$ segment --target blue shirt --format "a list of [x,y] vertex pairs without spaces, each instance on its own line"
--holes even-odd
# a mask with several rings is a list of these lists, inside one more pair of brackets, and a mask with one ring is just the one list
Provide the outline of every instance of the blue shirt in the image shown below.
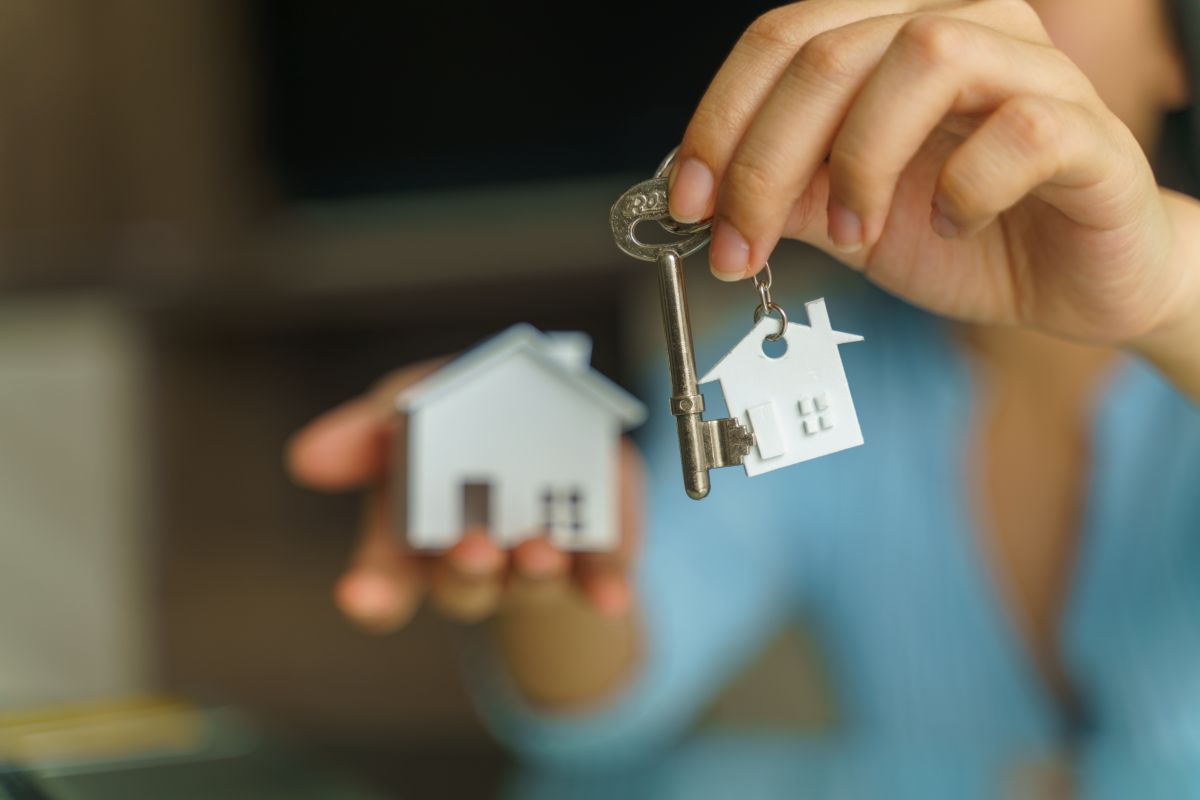
[[[666,364],[654,364],[642,393],[653,412],[639,439],[648,464],[648,530],[638,575],[647,646],[639,673],[605,705],[587,713],[551,714],[526,706],[483,650],[472,654],[468,669],[477,703],[495,734],[529,757],[556,762],[600,762],[643,758],[676,739],[717,691],[781,627],[802,618],[815,633],[830,665],[844,732],[882,742],[961,743],[1015,750],[1056,746],[1072,733],[1057,701],[1048,691],[994,583],[971,512],[968,462],[974,389],[969,368],[942,321],[867,288],[827,296],[834,327],[867,337],[841,349],[866,445],[749,480],[739,469],[714,470],[711,496],[697,503],[683,494],[673,420],[667,412]],[[1089,713],[1085,731],[1092,743],[1200,755],[1200,411],[1150,367],[1130,357],[1105,389],[1094,414],[1093,459],[1082,533],[1062,631],[1063,659]],[[740,317],[697,348],[700,368],[715,362],[748,328]],[[723,413],[718,396],[707,392],[711,417]]]

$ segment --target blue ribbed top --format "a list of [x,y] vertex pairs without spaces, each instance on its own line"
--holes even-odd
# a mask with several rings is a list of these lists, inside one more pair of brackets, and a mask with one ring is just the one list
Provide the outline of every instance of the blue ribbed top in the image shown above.
[[[1098,401],[1094,418],[1093,461],[1083,531],[1062,634],[1065,661],[1089,715],[1083,726],[1068,720],[1045,686],[994,583],[969,504],[969,453],[974,391],[969,366],[942,322],[875,291],[827,298],[836,327],[866,336],[866,341],[841,348],[866,443],[860,447],[748,480],[739,469],[715,471],[711,495],[699,503],[684,496],[673,421],[668,412],[665,366],[649,365],[640,393],[653,412],[638,438],[648,463],[648,527],[638,578],[648,644],[638,676],[606,705],[591,712],[553,716],[525,706],[478,651],[466,669],[482,714],[499,737],[531,757],[553,761],[606,761],[645,757],[678,737],[729,678],[783,626],[802,618],[815,632],[832,672],[844,735],[887,744],[957,745],[1019,751],[1056,746],[1079,733],[1091,746],[1200,755],[1200,411],[1147,365],[1128,358]],[[741,316],[697,343],[700,367],[712,363],[746,331]],[[723,412],[718,394],[707,389],[711,417]]]

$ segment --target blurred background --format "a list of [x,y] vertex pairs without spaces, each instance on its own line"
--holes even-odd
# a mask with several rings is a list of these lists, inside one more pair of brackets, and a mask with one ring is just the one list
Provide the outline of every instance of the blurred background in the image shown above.
[[[741,31],[771,2],[706,5],[677,2],[595,7],[582,25],[579,6],[547,3],[336,4],[311,0],[12,0],[0,5],[0,703],[9,713],[165,693],[207,706],[229,706],[386,784],[415,762],[434,770],[470,752],[481,768],[448,780],[483,780],[505,764],[469,709],[442,625],[426,615],[402,635],[370,639],[342,622],[328,597],[353,543],[359,500],[310,494],[290,484],[280,464],[284,441],[304,422],[407,361],[457,350],[518,320],[592,334],[597,368],[626,383],[637,365],[662,359],[652,274],[616,250],[606,226],[608,207],[627,186],[647,176],[679,138],[696,101]],[[818,664],[802,634],[787,634],[716,702],[711,719],[820,726],[830,721]],[[701,277],[691,287],[697,327],[718,305],[748,315],[755,299],[748,287],[733,300]],[[796,669],[811,673],[812,693],[795,694]],[[779,673],[792,690],[774,691]]]

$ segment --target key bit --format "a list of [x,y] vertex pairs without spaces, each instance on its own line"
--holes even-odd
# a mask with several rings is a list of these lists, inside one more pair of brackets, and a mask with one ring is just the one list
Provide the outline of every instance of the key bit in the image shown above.
[[704,421],[704,441],[712,468],[741,465],[745,457],[755,444],[754,434],[733,418],[723,418],[721,419]]

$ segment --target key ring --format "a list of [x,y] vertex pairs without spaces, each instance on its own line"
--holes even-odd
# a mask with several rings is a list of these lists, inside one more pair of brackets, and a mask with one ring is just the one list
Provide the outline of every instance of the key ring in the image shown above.
[[[773,283],[773,277],[769,263],[766,263],[761,271],[752,278],[754,286],[758,291],[761,299],[761,306],[765,308],[772,304],[770,290]],[[760,276],[764,276],[760,281]]]
[[[772,300],[770,291],[773,282],[773,278],[769,262],[765,262],[763,270],[752,278],[755,287],[758,291],[760,298],[760,303],[754,310],[753,318],[756,325],[760,322],[763,316],[770,316],[772,312],[778,312],[780,320],[780,326],[778,332],[765,336],[769,341],[776,342],[785,335],[788,325],[788,318],[783,308]],[[760,281],[760,276],[764,276]]]

